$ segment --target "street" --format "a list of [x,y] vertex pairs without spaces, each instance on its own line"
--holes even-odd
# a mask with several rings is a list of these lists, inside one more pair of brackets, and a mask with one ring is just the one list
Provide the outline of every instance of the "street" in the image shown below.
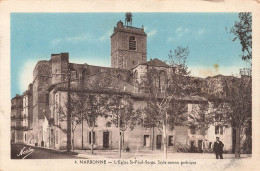
[[76,156],[78,155],[70,155],[65,152],[61,152],[48,149],[44,149],[39,147],[32,147],[27,145],[21,144],[11,144],[11,159],[65,159],[80,158]]
[[[111,159],[117,159],[118,157],[118,151],[116,150],[94,150],[94,155],[93,153],[92,155],[90,150],[75,150],[75,153],[71,154],[67,154],[65,150],[61,151],[49,149],[38,147],[34,147],[23,144],[12,144],[11,147],[11,159],[75,159],[79,158],[90,159],[98,159],[102,158]],[[164,157],[163,153],[160,151],[133,151],[129,152],[122,152],[122,159],[129,159],[133,158],[142,159],[163,159]],[[168,159],[215,159],[215,154],[213,153],[168,153]],[[222,154],[224,155],[224,159],[235,159],[234,154]],[[241,154],[241,159],[246,159],[251,158],[251,154]]]

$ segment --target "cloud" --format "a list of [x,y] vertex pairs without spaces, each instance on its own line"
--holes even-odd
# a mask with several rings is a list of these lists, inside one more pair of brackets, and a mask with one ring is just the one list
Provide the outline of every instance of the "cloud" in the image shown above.
[[191,33],[190,30],[191,29],[181,27],[177,27],[179,28],[176,28],[173,34],[175,36],[172,36],[168,37],[167,42],[168,43],[175,41],[181,38],[182,37],[187,35]]
[[200,30],[196,33],[199,35],[203,35],[204,34],[206,30],[204,29],[198,29]]
[[175,39],[173,37],[168,37],[167,42],[171,42]]
[[82,41],[86,40],[90,38],[90,36],[86,34],[81,34],[83,35],[79,35],[71,37],[68,37],[64,40],[67,42],[73,42]]
[[36,59],[34,60],[30,60],[25,62],[20,72],[19,73],[19,86],[20,92],[23,92],[27,90],[28,88],[28,86],[31,82],[32,84],[33,78],[33,72],[34,68],[36,65],[38,60]]
[[193,29],[187,28],[179,27],[175,29],[173,33],[173,36],[168,37],[167,41],[168,43],[171,42],[178,40],[179,40],[184,37],[189,37],[199,39],[202,35],[206,33],[206,29],[203,28],[199,29]]
[[190,32],[191,31],[187,28],[178,27],[175,31],[175,33],[178,39],[179,38],[180,38],[184,36],[185,35],[189,34]]
[[59,44],[62,40],[63,39],[55,39],[54,41],[53,39],[51,43],[53,46]]
[[157,32],[157,30],[155,29],[153,30],[148,32],[147,35],[150,37],[154,36]]
[[211,66],[190,66],[188,67],[190,71],[191,69],[191,75],[193,76],[205,78],[205,77],[219,75],[219,74],[229,76],[227,75],[231,75],[238,76],[239,74],[239,69],[242,67],[238,66],[220,66],[219,64],[215,64]]
[[155,35],[156,33],[157,35],[157,29],[149,30],[149,28],[148,27],[144,27],[144,30],[147,34],[147,36],[151,37]]
[[177,33],[182,31],[182,27],[178,27],[175,32]]
[[112,31],[111,29],[107,31],[106,34],[102,35],[104,36],[99,37],[98,41],[99,40],[101,41],[105,41],[105,40],[110,38],[110,37],[113,33],[113,29]]
[[52,46],[55,46],[63,42],[68,42],[73,43],[82,41],[86,41],[86,40],[90,41],[92,38],[93,37],[89,34],[79,34],[81,35],[71,36],[73,37],[60,38],[52,40],[51,43]]

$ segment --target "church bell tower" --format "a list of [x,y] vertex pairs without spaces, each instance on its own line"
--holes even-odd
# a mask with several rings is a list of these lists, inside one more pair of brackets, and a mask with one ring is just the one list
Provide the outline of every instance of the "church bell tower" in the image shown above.
[[118,22],[116,27],[114,27],[114,31],[110,38],[111,38],[111,67],[114,68],[130,69],[141,63],[146,62],[147,58],[147,36],[145,32],[143,27],[141,28],[137,28],[132,26],[132,14],[129,12],[125,14],[125,26],[121,20],[119,21]]

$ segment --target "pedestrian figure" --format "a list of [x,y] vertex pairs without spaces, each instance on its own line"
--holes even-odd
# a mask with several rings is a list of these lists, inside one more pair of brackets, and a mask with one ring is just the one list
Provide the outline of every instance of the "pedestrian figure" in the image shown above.
[[216,142],[214,142],[214,146],[213,149],[216,155],[216,160],[217,158],[218,160],[220,155],[220,159],[223,159],[223,149],[224,145],[219,139],[219,137],[216,137]]

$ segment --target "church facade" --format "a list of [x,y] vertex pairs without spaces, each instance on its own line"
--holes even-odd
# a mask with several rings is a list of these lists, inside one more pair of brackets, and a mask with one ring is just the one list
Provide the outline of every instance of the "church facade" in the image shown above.
[[[64,106],[66,109],[66,100],[68,97],[68,81],[70,77],[70,89],[71,93],[81,90],[89,94],[124,94],[128,95],[133,99],[135,108],[142,108],[146,106],[145,93],[136,86],[136,82],[140,82],[142,76],[146,75],[150,69],[155,68],[160,71],[159,80],[163,77],[169,67],[166,63],[158,59],[147,61],[147,35],[143,28],[138,28],[126,25],[120,20],[117,24],[111,37],[111,67],[105,67],[83,64],[69,63],[69,53],[52,54],[50,60],[39,61],[35,67],[33,74],[33,81],[29,86],[27,91],[21,96],[18,95],[12,99],[12,137],[11,142],[16,143],[24,143],[35,146],[42,146],[55,149],[66,149],[67,144],[66,121],[61,121],[60,116],[59,106]],[[224,142],[224,151],[231,151],[234,146],[234,134],[231,128],[225,128],[219,125],[213,125],[205,132],[198,130],[193,130],[186,126],[167,127],[167,144],[169,152],[184,151],[194,152],[197,151],[212,151],[214,141],[217,135]],[[94,149],[108,149],[106,150],[118,149],[119,143],[119,132],[117,127],[113,124],[108,124],[109,118],[101,117],[97,117],[93,135],[90,127],[86,121],[78,125],[73,132],[73,145],[75,149],[90,149],[92,140],[94,144]],[[162,133],[155,127],[151,129],[138,124],[133,130],[127,129],[123,132],[122,145],[123,150],[127,148],[131,150],[160,150],[163,148],[162,139]],[[219,76],[204,78],[194,78],[195,82],[199,82],[203,86],[204,92],[211,93],[219,92],[224,96],[226,92],[227,82],[229,82],[229,77]],[[186,106],[189,113],[193,107],[202,102],[209,102],[205,98],[197,96],[191,96],[181,102]]]

